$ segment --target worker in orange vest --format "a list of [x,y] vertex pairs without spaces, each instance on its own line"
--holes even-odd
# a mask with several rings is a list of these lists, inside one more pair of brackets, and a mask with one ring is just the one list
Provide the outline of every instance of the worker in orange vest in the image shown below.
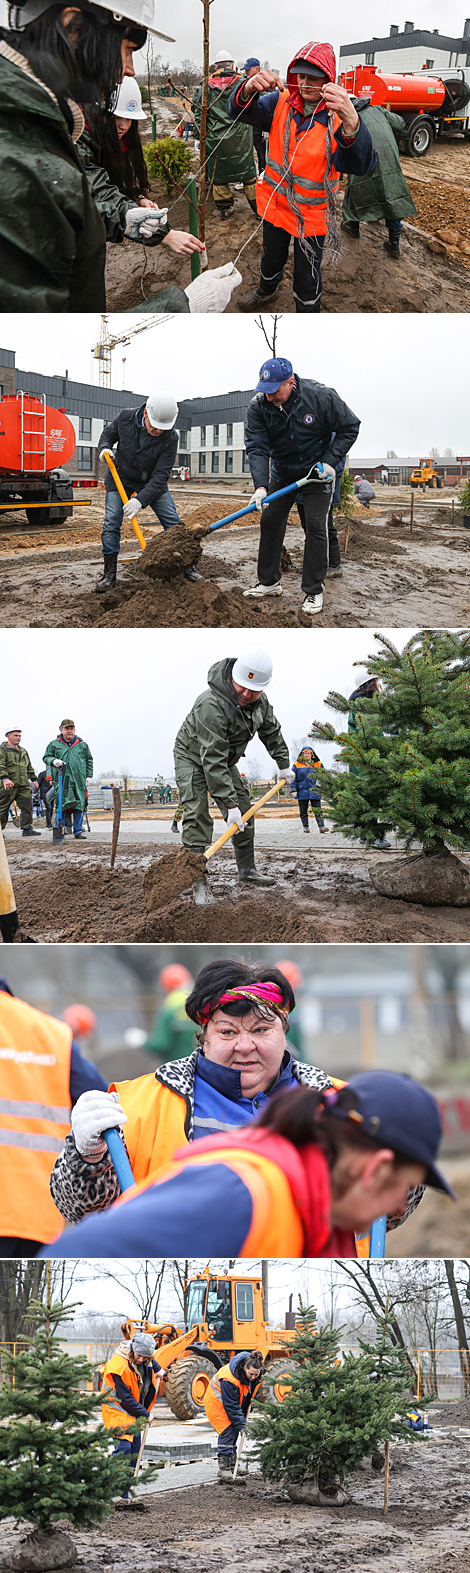
[[81,1094],[92,1089],[105,1089],[107,1084],[92,1062],[82,1057],[78,1044],[73,1039],[71,1026],[50,1016],[13,997],[7,981],[0,979],[0,1257],[34,1257],[42,1245],[56,1238],[64,1223],[51,1197],[49,1185],[51,1170],[70,1127],[72,1110]]
[[297,313],[319,312],[322,292],[321,271],[322,254],[326,236],[334,260],[340,255],[340,238],[335,209],[335,200],[341,172],[365,176],[372,173],[377,160],[369,132],[347,91],[336,84],[336,59],[330,43],[308,43],[298,50],[288,68],[286,88],[278,75],[267,69],[254,73],[235,88],[227,104],[228,117],[249,123],[257,133],[270,131],[266,166],[256,185],[257,212],[264,221],[260,280],[255,290],[240,300],[240,310],[259,310],[272,301],[282,281],[292,236],[294,240],[294,299]]
[[236,1459],[237,1444],[246,1426],[248,1412],[261,1383],[264,1369],[263,1356],[259,1351],[250,1352],[245,1350],[235,1354],[230,1361],[215,1373],[206,1391],[204,1403],[207,1418],[218,1434],[218,1460],[219,1478],[226,1479],[232,1477]]
[[[137,1429],[138,1422],[148,1423],[156,1400],[159,1379],[162,1369],[153,1355],[156,1348],[156,1341],[150,1334],[137,1331],[133,1335],[127,1354],[115,1353],[105,1365],[103,1375],[104,1386],[112,1389],[109,1395],[104,1397],[101,1408],[103,1423],[107,1428],[116,1432],[115,1444],[112,1456],[118,1458],[124,1455],[129,1458],[129,1475],[133,1476],[136,1456],[139,1452],[141,1426]],[[122,1496],[127,1500],[130,1492],[125,1491]],[[130,1428],[122,1433],[127,1421]]]
[[43,1255],[138,1257],[145,1254],[186,1256],[261,1257],[356,1257],[354,1233],[364,1234],[378,1216],[391,1216],[392,1226],[409,1211],[425,1184],[456,1199],[453,1190],[435,1164],[443,1128],[438,1105],[431,1093],[408,1077],[390,1071],[368,1071],[352,1077],[349,1085],[320,1093],[300,1087],[265,1102],[262,1114],[246,1129],[205,1138],[190,1149],[180,1149],[163,1172],[129,1188],[111,1211],[88,1219]]

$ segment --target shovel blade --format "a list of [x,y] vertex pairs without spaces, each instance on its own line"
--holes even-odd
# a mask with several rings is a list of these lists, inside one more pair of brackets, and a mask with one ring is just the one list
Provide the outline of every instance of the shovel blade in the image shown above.
[[215,898],[209,890],[205,876],[202,876],[196,880],[193,888],[194,900],[196,905],[203,905],[212,903]]
[[53,843],[57,843],[61,842],[64,837],[64,830],[62,826],[53,826],[53,835],[52,837]]

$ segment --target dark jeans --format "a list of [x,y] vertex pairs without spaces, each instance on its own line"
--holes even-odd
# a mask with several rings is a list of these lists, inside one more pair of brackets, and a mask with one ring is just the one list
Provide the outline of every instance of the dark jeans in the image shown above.
[[[302,824],[304,829],[308,829],[308,818],[309,798],[300,799],[299,797],[298,802],[299,812]],[[324,819],[321,811],[320,806],[316,807],[312,804],[315,819],[319,828],[324,827]]]
[[[402,227],[402,221],[399,219],[395,220],[386,221],[391,243],[394,239],[398,240]],[[345,222],[347,222],[350,229],[358,236],[360,235],[360,221],[353,219],[346,218],[345,214]]]
[[[133,1436],[132,1440],[124,1439],[115,1442],[113,1453],[111,1457],[119,1462],[124,1454],[128,1459],[128,1480],[130,1485],[134,1476],[135,1466],[140,1447],[141,1437],[139,1434]],[[124,1497],[129,1495],[124,1485],[123,1492]]]
[[[315,254],[313,270],[311,264],[302,250],[298,239],[294,237],[294,268],[293,289],[296,313],[319,313],[322,292],[321,265],[325,236],[309,236],[308,239]],[[275,226],[265,220],[263,224],[263,249],[261,261],[259,292],[270,296],[282,281],[284,269],[287,260],[292,237],[289,232]]]
[[[306,533],[302,575],[302,589],[305,594],[313,595],[323,591],[326,571],[329,564],[329,516],[331,508],[333,486],[331,481],[313,482],[311,486],[302,488],[302,511],[301,521]],[[258,563],[258,579],[261,584],[267,586],[278,582],[281,575],[280,562],[288,515],[292,504],[291,495],[263,507],[261,512]],[[278,479],[270,483],[268,494],[281,488],[286,482]],[[332,525],[332,533],[339,553],[336,531]]]
[[[123,515],[123,503],[117,490],[114,486],[106,491],[105,513],[101,539],[103,554],[118,554],[120,550],[121,530]],[[151,506],[157,518],[165,530],[180,521],[172,496],[168,488]]]
[[[341,566],[341,553],[333,513],[333,507],[335,500],[336,484],[328,517],[328,567],[332,568]],[[305,534],[306,532],[305,511],[303,505],[301,495],[297,501],[297,506],[301,524]]]
[[240,1432],[231,1422],[223,1432],[218,1434],[218,1455],[228,1455],[235,1460],[236,1449]]
[[264,171],[266,163],[266,141],[262,133],[254,133],[253,140],[255,149],[257,154],[259,171],[260,175]]

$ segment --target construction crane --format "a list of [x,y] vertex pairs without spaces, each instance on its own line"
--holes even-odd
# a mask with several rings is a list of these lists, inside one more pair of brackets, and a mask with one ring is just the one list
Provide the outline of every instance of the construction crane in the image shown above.
[[101,327],[99,340],[92,347],[92,355],[99,363],[99,386],[111,388],[112,368],[112,350],[120,344],[128,345],[134,336],[154,326],[160,325],[170,320],[174,314],[164,315],[150,315],[141,323],[120,334],[115,334],[111,332],[108,325],[109,319],[107,314],[101,315]]

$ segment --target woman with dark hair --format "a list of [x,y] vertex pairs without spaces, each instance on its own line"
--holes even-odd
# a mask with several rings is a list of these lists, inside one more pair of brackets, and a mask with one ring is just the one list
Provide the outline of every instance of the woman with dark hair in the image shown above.
[[[355,1257],[354,1231],[366,1234],[375,1218],[390,1213],[402,1218],[425,1184],[454,1198],[453,1190],[435,1165],[442,1129],[438,1105],[428,1090],[400,1074],[373,1070],[355,1076],[347,1087],[320,1092],[300,1086],[266,1102],[261,1114],[248,1129],[209,1137],[187,1154],[181,1149],[161,1175],[151,1176],[128,1191],[105,1218],[92,1217],[57,1243],[57,1254],[75,1257],[157,1255],[245,1257]],[[270,1003],[281,1011],[281,989],[268,983]],[[200,1013],[201,1025],[207,1020],[204,1008]],[[41,1254],[55,1255],[53,1245]]]
[[196,1143],[216,1130],[226,1131],[251,1122],[274,1094],[301,1083],[319,1090],[332,1084],[323,1071],[292,1058],[288,1044],[288,1020],[295,1003],[293,988],[278,968],[236,957],[213,961],[201,970],[186,1001],[186,1014],[196,1027],[193,1052],[133,1081],[114,1083],[99,1101],[81,1101],[78,1118],[56,1162],[52,1184],[55,1203],[69,1222],[76,1222],[90,1212],[105,1210],[120,1196],[120,1187],[101,1132],[108,1127],[125,1125],[125,1142],[136,1181],[161,1171],[182,1143]]
[[[150,184],[138,126],[139,121],[146,120],[147,116],[142,107],[140,89],[135,79],[127,76],[122,81],[116,103],[110,112],[96,104],[86,109],[84,130],[78,141],[78,150],[87,178],[88,185],[105,225],[107,242],[121,242],[129,232],[128,215],[135,212],[136,206],[158,213],[164,213],[149,196]],[[189,233],[172,230],[164,214],[153,238],[154,243],[162,243],[175,253],[184,257],[204,250],[204,244]]]
[[[379,692],[379,678],[371,677],[358,686],[349,697],[349,704],[356,707],[356,702],[364,698],[372,700]],[[383,827],[377,819],[371,826],[375,838],[373,842],[374,849],[384,851],[391,850],[391,843],[387,841]],[[348,717],[348,731],[356,733],[358,729],[356,716],[357,712],[356,708],[351,708]],[[348,773],[358,776],[362,773],[359,765],[355,766],[350,765]],[[367,844],[366,837],[359,838],[361,846]]]

